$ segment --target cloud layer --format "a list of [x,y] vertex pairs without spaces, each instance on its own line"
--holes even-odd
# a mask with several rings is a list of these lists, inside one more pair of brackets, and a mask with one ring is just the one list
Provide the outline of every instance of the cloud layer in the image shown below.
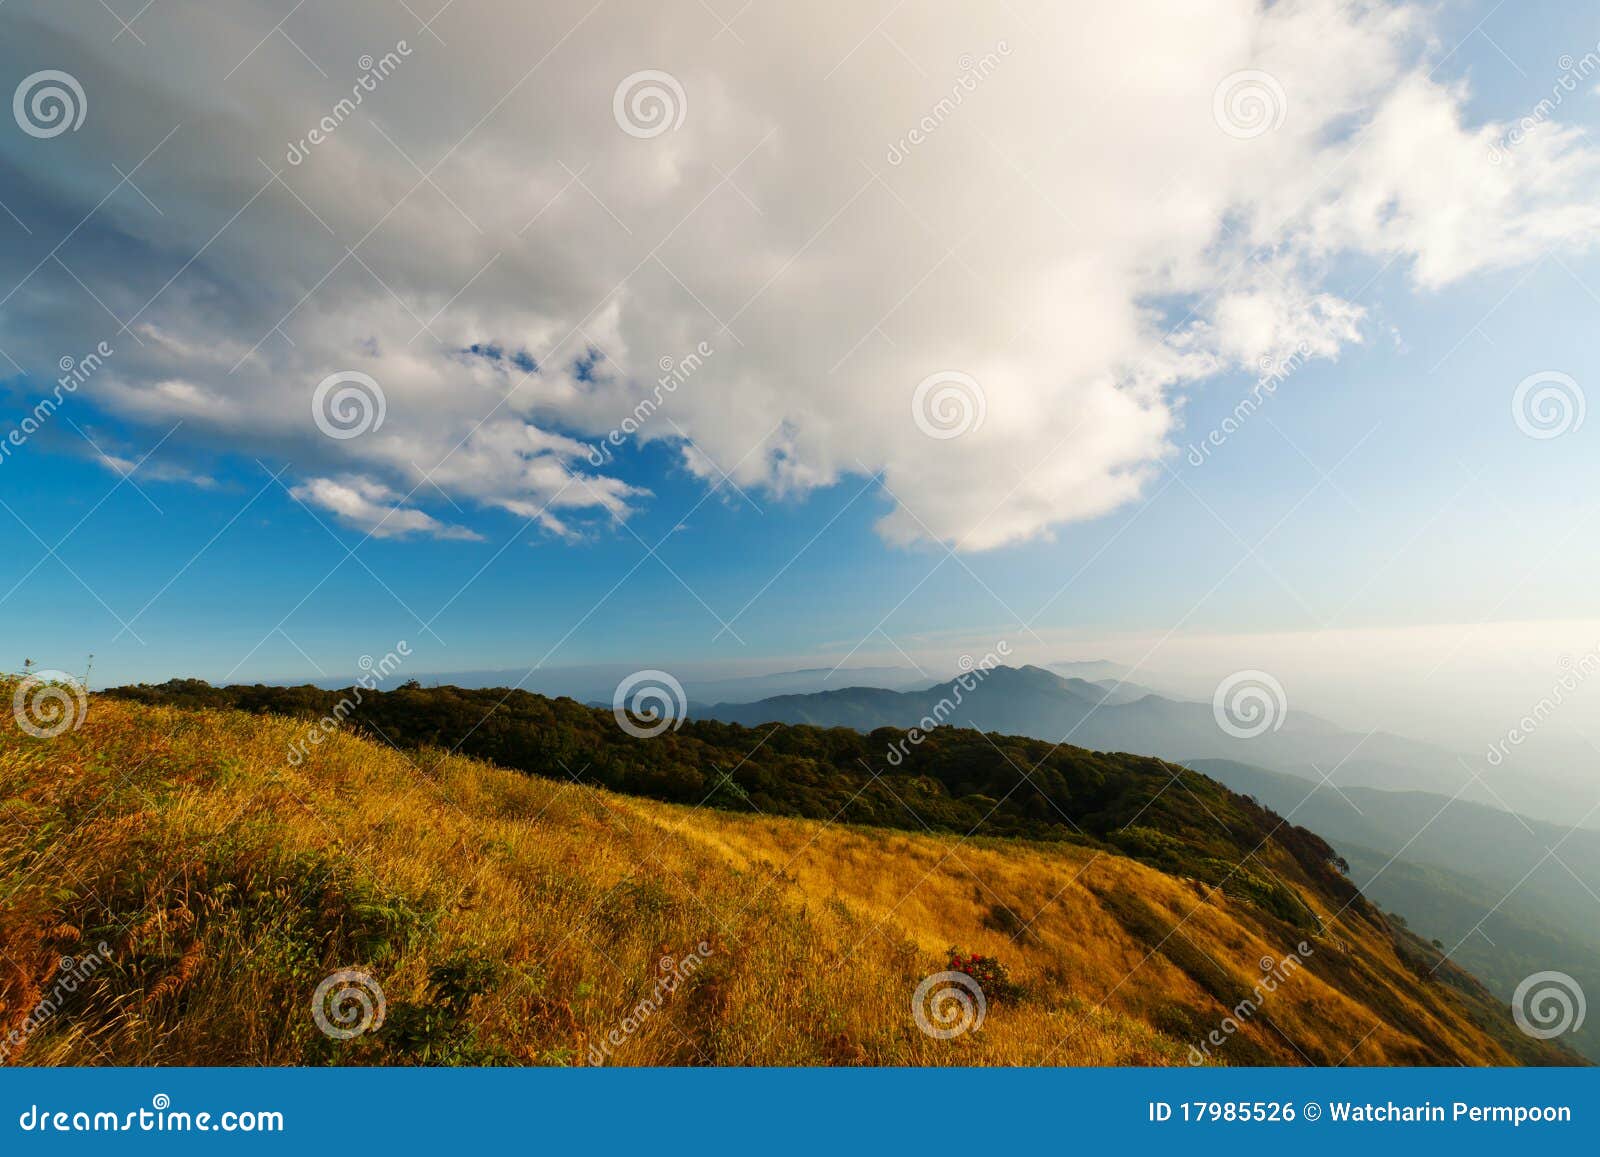
[[[13,0],[1,53],[9,79],[51,66],[77,77],[89,108],[82,128],[52,137],[0,132],[1,198],[33,234],[0,220],[10,294],[0,312],[0,347],[39,380],[103,337],[117,350],[82,392],[121,415],[289,467],[297,497],[368,533],[470,538],[473,506],[505,510],[562,536],[629,515],[653,497],[590,448],[608,437],[668,444],[693,475],[796,496],[850,474],[883,477],[888,541],[937,540],[975,551],[1021,542],[1135,499],[1170,451],[1187,385],[1302,351],[1327,359],[1361,338],[1370,305],[1330,271],[1395,262],[1421,290],[1532,261],[1552,245],[1586,243],[1600,223],[1596,154],[1574,131],[1540,123],[1495,164],[1506,123],[1467,123],[1463,87],[1428,75],[1441,56],[1421,9],[1365,3],[1126,3],[1085,13],[1046,3],[809,10],[797,5],[750,5],[725,28],[709,9],[609,2],[450,5],[428,30],[391,2],[325,6],[158,4],[117,42],[62,6]],[[353,436],[329,436],[313,399],[335,373],[366,374],[382,390],[383,416]]]

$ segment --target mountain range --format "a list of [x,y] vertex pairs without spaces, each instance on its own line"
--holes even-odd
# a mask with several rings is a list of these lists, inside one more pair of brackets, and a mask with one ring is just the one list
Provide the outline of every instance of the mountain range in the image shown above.
[[[800,694],[847,687],[876,687],[904,689],[927,685],[930,677],[914,668],[897,666],[813,667],[746,675],[702,674],[674,665],[686,695],[697,702],[746,702],[777,695]],[[552,697],[566,696],[585,702],[609,704],[618,685],[638,669],[634,665],[604,664],[584,666],[486,669],[443,672],[415,672],[404,668],[377,683],[385,688],[413,680],[425,686],[452,686],[470,689],[514,687]],[[290,686],[309,684],[328,690],[351,685],[355,674],[280,681],[271,685]],[[1118,670],[1114,664],[1105,663],[1108,673]]]
[[[1212,703],[1174,698],[1106,676],[1093,681],[1031,666],[973,670],[953,681],[911,690],[866,687],[774,696],[751,702],[691,704],[690,715],[753,726],[764,722],[805,723],[863,730],[939,723],[1175,760],[1218,759],[1269,767],[1310,781],[1455,796],[1558,823],[1582,816],[1590,804],[1575,787],[1525,775],[1496,774],[1480,758],[1474,759],[1433,744],[1381,731],[1357,732],[1288,705],[1273,705],[1269,727],[1245,739],[1222,729]],[[1600,828],[1600,811],[1587,818]]]

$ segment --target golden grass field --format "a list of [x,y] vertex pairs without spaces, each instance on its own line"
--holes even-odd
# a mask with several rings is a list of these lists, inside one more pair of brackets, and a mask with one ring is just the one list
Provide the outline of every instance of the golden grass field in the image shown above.
[[[24,1025],[53,986],[63,956],[81,957],[103,941],[111,957],[11,1048],[9,1063],[52,1065],[415,1063],[588,1064],[605,1045],[607,1063],[633,1065],[1186,1065],[1192,1041],[1226,1015],[1216,992],[1246,991],[1302,937],[1245,902],[1087,846],[972,840],[684,808],[497,769],[462,758],[408,754],[338,733],[294,767],[284,757],[303,721],[137,706],[95,697],[80,728],[48,740],[0,730],[0,1038]],[[1421,979],[1371,920],[1338,915],[1312,900],[1329,925],[1306,962],[1214,1056],[1219,1063],[1506,1063],[1511,1059],[1447,986]],[[940,1041],[917,1028],[910,1000],[921,979],[944,968],[949,946],[999,957],[1026,991],[1022,999],[993,1001],[981,1029]],[[312,993],[330,972],[367,969],[387,999],[384,1026],[349,1041],[330,1041],[312,1020]],[[605,1041],[653,990],[665,956],[683,963],[704,944],[703,960],[619,1046]]]

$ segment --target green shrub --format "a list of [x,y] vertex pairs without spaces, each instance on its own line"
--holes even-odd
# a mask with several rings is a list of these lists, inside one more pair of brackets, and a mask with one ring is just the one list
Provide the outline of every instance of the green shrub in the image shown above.
[[1016,1002],[1025,996],[1025,988],[1012,979],[1006,966],[996,958],[975,953],[963,953],[959,948],[952,946],[948,951],[947,970],[963,973],[973,978],[982,989],[985,999],[990,1003]]

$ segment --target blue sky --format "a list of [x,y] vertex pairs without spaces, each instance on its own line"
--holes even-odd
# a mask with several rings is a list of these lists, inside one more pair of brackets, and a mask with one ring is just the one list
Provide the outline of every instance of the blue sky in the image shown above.
[[[426,423],[384,462],[340,458],[356,449],[244,416],[231,425],[148,403],[182,360],[85,387],[0,464],[5,665],[78,669],[94,653],[97,684],[190,675],[233,681],[345,673],[407,639],[416,672],[589,663],[726,665],[737,670],[913,660],[937,667],[1003,637],[1033,658],[1098,658],[1099,641],[1172,633],[1226,636],[1593,619],[1600,418],[1550,440],[1527,437],[1512,418],[1513,390],[1533,373],[1560,371],[1592,397],[1600,347],[1600,268],[1579,207],[1533,201],[1521,211],[1579,222],[1520,253],[1461,263],[1437,284],[1418,283],[1427,255],[1499,229],[1431,204],[1418,241],[1332,244],[1265,236],[1265,255],[1302,245],[1288,265],[1305,289],[1359,309],[1358,335],[1307,361],[1200,467],[1183,450],[1224,420],[1257,377],[1245,355],[1159,385],[1172,425],[1138,456],[1139,494],[1057,522],[1045,515],[985,549],[946,550],[964,532],[961,482],[1003,493],[1039,446],[999,444],[924,468],[916,458],[953,444],[918,437],[865,463],[879,410],[862,410],[863,442],[815,437],[804,412],[770,412],[795,430],[787,452],[731,469],[745,431],[717,426],[784,357],[779,317],[768,364],[713,325],[719,354],[663,404],[605,472],[626,520],[599,503],[552,526],[527,517],[552,491],[500,489],[495,464],[443,485],[404,478],[398,454],[430,455]],[[175,24],[149,24],[151,47],[84,45],[42,6],[4,13],[32,42],[4,56],[8,85],[56,60],[81,72],[91,114],[83,132],[48,140],[16,137],[0,153],[0,198],[25,226],[0,215],[0,291],[20,286],[0,316],[0,344],[22,369],[4,381],[0,431],[14,428],[49,388],[50,351],[85,351],[106,336],[130,348],[117,323],[174,273],[174,287],[141,317],[169,333],[187,322],[243,350],[263,328],[241,303],[239,330],[227,332],[229,284],[291,302],[316,281],[314,264],[275,283],[292,201],[250,216],[193,267],[179,265],[243,201],[197,187],[193,159],[149,162],[149,197],[170,210],[138,226],[141,197],[125,186],[62,251],[80,287],[55,268],[25,276],[81,213],[49,210],[52,188],[87,210],[117,175],[89,155],[116,84],[155,85],[161,39],[181,36]],[[1575,5],[1447,6],[1425,14],[1390,82],[1431,69],[1469,126],[1525,116],[1558,83],[1560,58],[1595,50],[1600,25]],[[496,301],[540,296],[561,273],[553,256],[530,270],[493,263],[439,322],[470,306],[476,335],[515,343],[537,320],[498,318]],[[368,536],[371,522],[311,497],[307,481],[355,473],[425,526],[465,528],[478,537]],[[604,405],[533,410],[529,429],[585,443],[615,423],[652,377],[617,367]],[[626,257],[594,253],[626,273],[649,214],[594,174],[551,188],[589,186],[622,233],[589,203],[586,228],[610,231]],[[1166,328],[1181,327],[1215,287],[1131,295]],[[481,215],[468,177],[417,212],[456,229]],[[330,203],[311,168],[349,141],[386,150],[351,124],[293,176],[314,206]],[[1559,126],[1592,130],[1600,108],[1591,76],[1553,114]],[[647,367],[654,349],[692,349],[694,324],[677,325],[654,348],[622,321],[614,329]],[[278,44],[243,63],[247,85],[303,67]],[[1001,237],[971,250],[971,262],[1007,290],[1033,282],[988,259],[1011,244]],[[807,275],[813,298],[859,278],[843,252]],[[1352,136],[1324,128],[1299,160],[1337,167]],[[647,309],[694,256],[672,253],[633,299]],[[154,113],[135,138],[121,121],[120,172],[166,131]],[[608,346],[606,318],[556,303],[547,312]],[[1043,330],[1090,334],[1102,323],[1062,308],[1034,321]],[[442,367],[467,338],[442,334],[429,388],[461,398]],[[821,194],[793,211],[803,238],[845,198]],[[883,170],[921,214],[928,171]],[[403,70],[378,128],[411,129]],[[1014,139],[1074,130],[994,110]],[[296,81],[310,108],[325,108],[342,84],[313,76]],[[389,429],[400,437],[413,387],[395,390],[388,361]],[[295,317],[266,349],[285,360],[304,350]],[[703,78],[731,65],[682,50],[681,75]],[[955,116],[928,148],[977,148]],[[360,319],[360,299],[342,290],[349,264],[321,290]],[[951,69],[929,67],[911,107],[938,96]],[[1555,161],[1530,149],[1514,182],[1537,181]],[[1291,118],[1313,100],[1280,63]],[[1327,126],[1384,101],[1383,76],[1358,107],[1325,113]],[[884,358],[904,356],[904,343],[892,312],[882,328]],[[695,467],[676,433],[690,432],[719,468]],[[430,165],[473,116],[464,111],[436,146],[418,146]],[[732,313],[714,287],[691,295],[725,323]],[[137,459],[160,445],[126,480],[95,458]],[[688,133],[713,100],[690,82]],[[883,289],[891,303],[926,265],[907,256],[907,274]],[[905,513],[934,533],[903,535],[882,523]],[[1004,388],[990,396],[990,423],[1010,421]],[[272,126],[247,148],[261,157],[284,133]],[[919,372],[889,390],[898,416]],[[419,279],[396,296],[438,305]],[[757,287],[780,264],[749,257]],[[1567,164],[1588,163],[1580,140],[1565,144]],[[481,264],[474,257],[446,282],[454,290]],[[152,104],[194,103],[181,85]],[[752,198],[775,217],[763,177]],[[168,255],[156,271],[134,266],[152,252]],[[1095,164],[1066,170],[1093,187]],[[1056,482],[1063,507],[1077,500],[1076,487]],[[767,106],[779,139],[794,126]],[[823,362],[856,340],[844,329]],[[1049,423],[1049,401],[1023,426]],[[299,217],[293,244],[316,228]],[[1142,650],[1104,655],[1131,664]],[[289,360],[263,369],[276,382]]]
[[[1592,302],[1560,265],[1546,262],[1464,343],[1462,318],[1486,315],[1505,290],[1495,284],[1411,302],[1398,285],[1389,319],[1404,335],[1404,349],[1384,339],[1290,378],[1258,415],[1197,469],[1177,452],[1149,501],[1058,532],[1055,539],[951,561],[939,547],[886,548],[871,526],[886,508],[880,491],[857,477],[797,500],[720,489],[711,497],[657,445],[629,455],[629,472],[657,494],[631,525],[574,544],[526,531],[510,515],[477,519],[484,542],[370,539],[297,502],[254,461],[215,460],[216,488],[117,480],[70,441],[7,463],[1,496],[51,546],[86,517],[54,558],[15,519],[4,575],[23,652],[65,666],[92,651],[109,679],[155,678],[171,674],[274,678],[314,673],[296,647],[334,674],[407,638],[427,670],[528,666],[546,654],[612,585],[633,574],[549,659],[549,663],[815,655],[832,663],[945,558],[883,628],[915,654],[921,637],[956,631],[1016,638],[1018,615],[1040,630],[1065,627],[1133,629],[1174,622],[1237,561],[1244,549],[1217,517],[1253,546],[1296,504],[1302,504],[1193,616],[1194,626],[1226,631],[1475,620],[1497,607],[1496,618],[1582,618],[1593,612],[1594,535],[1568,538],[1558,565],[1523,574],[1571,525],[1600,482],[1600,460],[1580,436],[1542,442],[1524,438],[1510,420],[1510,388],[1536,364],[1583,367],[1598,363]],[[1196,436],[1220,423],[1252,383],[1233,374],[1192,393],[1185,422]],[[1345,609],[1372,570],[1397,555],[1382,578]],[[750,602],[733,624],[743,646],[719,628]],[[146,643],[123,633],[115,611]],[[108,602],[103,608],[67,568]],[[1600,276],[1589,261],[1573,272]],[[880,636],[868,653],[891,650]]]

